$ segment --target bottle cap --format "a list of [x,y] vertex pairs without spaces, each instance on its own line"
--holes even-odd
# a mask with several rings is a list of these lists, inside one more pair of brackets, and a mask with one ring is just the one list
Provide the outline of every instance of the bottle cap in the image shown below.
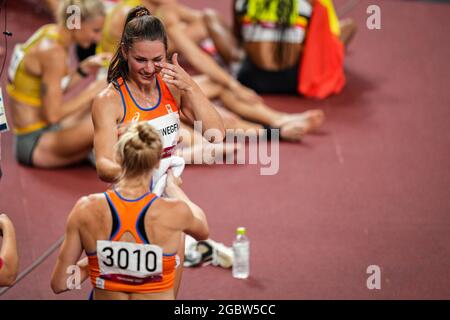
[[236,232],[238,236],[239,235],[245,235],[246,233],[246,228],[244,227],[238,227]]

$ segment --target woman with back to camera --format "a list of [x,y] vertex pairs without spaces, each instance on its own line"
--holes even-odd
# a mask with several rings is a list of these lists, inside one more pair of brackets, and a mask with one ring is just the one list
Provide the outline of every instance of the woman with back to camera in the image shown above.
[[[238,72],[238,80],[244,85],[259,93],[280,94],[299,94],[299,85],[305,78],[300,79],[301,68],[310,67],[304,64],[311,64],[310,60],[304,60],[306,40],[314,27],[314,38],[308,42],[324,43],[326,28],[331,29],[341,37],[330,41],[340,47],[337,41],[347,45],[356,31],[356,26],[352,19],[337,20],[331,0],[323,0],[327,5],[327,20],[314,15],[314,11],[324,8],[319,0],[234,0],[234,32],[245,52],[245,56]],[[335,72],[340,70],[326,70],[329,60],[324,58],[324,54],[334,54],[334,47],[324,47],[318,52],[313,52],[319,63],[314,76],[322,81],[316,84],[317,88],[323,86],[323,90],[329,94],[339,92],[333,90],[333,84],[326,81],[334,80]],[[320,24],[318,33],[316,20]],[[319,99],[325,96],[314,96]],[[322,73],[326,75],[321,79]],[[343,84],[336,86],[341,88]],[[305,91],[300,93],[306,95]]]
[[[158,166],[161,159],[162,145],[159,135],[148,123],[141,122],[133,125],[120,138],[115,148],[115,158],[121,169],[120,178],[112,189],[102,194],[92,194],[79,200],[68,217],[65,238],[53,273],[51,285],[54,292],[59,293],[67,290],[67,280],[69,276],[66,271],[69,266],[77,264],[81,269],[82,282],[89,277],[94,288],[93,299],[131,300],[138,299],[175,299],[181,278],[184,249],[183,238],[185,233],[198,240],[207,239],[209,232],[206,217],[202,210],[189,199],[179,187],[180,180],[169,173],[165,193],[169,198],[160,198],[150,192],[148,188],[153,172]],[[78,261],[84,250],[89,258]]]

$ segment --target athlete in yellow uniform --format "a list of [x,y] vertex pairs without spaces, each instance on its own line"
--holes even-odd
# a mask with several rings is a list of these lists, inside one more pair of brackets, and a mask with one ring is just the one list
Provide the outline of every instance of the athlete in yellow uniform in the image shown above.
[[[76,44],[86,47],[99,40],[104,21],[104,7],[100,0],[64,0],[61,4],[61,10],[58,24],[45,25],[35,32],[28,41],[15,47],[8,71],[8,93],[10,97],[15,135],[14,144],[16,157],[19,162],[25,165],[48,168],[64,166],[74,163],[86,158],[92,147],[93,131],[90,115],[90,104],[93,98],[106,84],[100,81],[93,83],[71,100],[63,101],[64,92],[74,86],[81,78],[98,69],[110,55],[106,54],[91,57],[80,63],[76,71],[69,74],[68,67],[69,49]],[[75,5],[81,9],[81,19],[66,13],[67,7]]]

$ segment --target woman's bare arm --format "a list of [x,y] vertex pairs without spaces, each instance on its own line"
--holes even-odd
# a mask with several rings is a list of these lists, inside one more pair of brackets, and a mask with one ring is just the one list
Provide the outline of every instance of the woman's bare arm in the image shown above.
[[108,182],[112,182],[116,181],[122,171],[121,166],[114,161],[114,146],[118,140],[119,131],[118,133],[117,123],[119,120],[120,114],[121,102],[114,92],[113,92],[111,86],[95,98],[92,107],[92,115],[94,127],[94,148],[96,160],[96,165],[97,173],[101,180]]
[[[68,271],[70,266],[76,266],[82,253],[83,249],[79,229],[79,216],[86,208],[88,201],[89,201],[87,197],[82,197],[76,204],[72,210],[67,220],[65,238],[60,250],[51,280],[51,288],[56,294],[69,290],[67,280],[72,274]],[[81,282],[87,278],[86,269],[81,275]],[[84,270],[80,267],[80,271]]]
[[177,213],[177,219],[173,220],[173,223],[179,224],[185,233],[192,236],[197,240],[206,240],[209,236],[209,229],[205,213],[199,206],[192,202],[180,187],[181,182],[181,178],[174,176],[171,170],[169,170],[165,192],[169,198],[181,201],[176,203],[172,211]]
[[2,266],[0,269],[0,286],[9,286],[13,284],[16,278],[18,271],[19,258],[18,257],[16,239],[15,230],[13,225],[10,219],[4,214],[0,214],[0,234],[3,238],[2,242],[2,246],[0,252],[0,258],[2,261]]
[[65,63],[66,55],[62,48],[53,48],[44,54],[41,60],[42,66],[41,99],[43,106],[43,115],[48,122],[53,124],[58,122],[66,116],[82,108],[86,108],[90,107],[90,102],[106,85],[103,80],[98,80],[89,86],[75,97],[63,103],[63,91],[61,87],[61,81],[65,74],[66,65]]

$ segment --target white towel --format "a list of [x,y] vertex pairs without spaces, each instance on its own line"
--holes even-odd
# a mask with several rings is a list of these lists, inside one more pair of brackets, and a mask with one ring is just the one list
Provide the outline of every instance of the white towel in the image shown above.
[[184,170],[185,166],[185,161],[182,157],[176,156],[171,156],[171,157],[160,160],[160,165],[153,175],[152,186],[152,192],[159,196],[163,195],[166,186],[167,176],[167,171],[171,168],[175,177],[180,177]]

